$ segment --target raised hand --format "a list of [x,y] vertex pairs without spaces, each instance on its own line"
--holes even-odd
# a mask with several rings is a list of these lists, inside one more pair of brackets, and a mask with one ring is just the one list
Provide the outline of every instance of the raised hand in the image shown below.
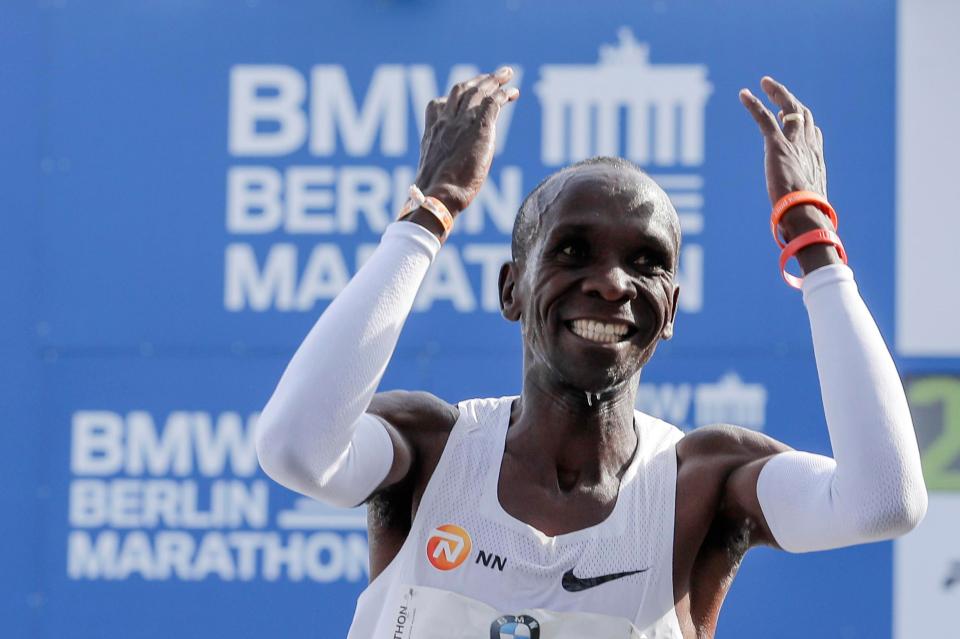
[[[813,191],[826,197],[826,172],[823,154],[823,143],[821,131],[815,124],[812,112],[804,105],[784,86],[769,76],[764,76],[760,85],[771,101],[780,108],[779,116],[783,123],[782,128],[770,110],[746,88],[739,92],[740,99],[757,123],[763,135],[765,148],[765,174],[770,201],[773,205],[786,194],[796,191]],[[779,229],[786,242],[808,231],[819,229],[832,230],[832,225],[827,216],[814,206],[805,204],[792,207],[780,218]],[[798,251],[796,256],[805,275],[819,267],[840,262],[841,258],[833,246],[815,243]]]
[[812,112],[795,97],[786,87],[769,76],[764,76],[761,81],[761,87],[771,101],[780,108],[779,116],[786,119],[782,127],[769,109],[747,89],[742,89],[739,94],[740,99],[757,123],[764,138],[765,152],[765,170],[768,192],[772,204],[788,193],[800,190],[814,191],[826,197],[826,172],[823,154],[823,143],[821,131],[815,124]]
[[454,86],[447,97],[434,99],[427,106],[425,131],[420,148],[420,160],[416,182],[425,195],[432,195],[444,203],[454,217],[468,206],[479,191],[489,172],[494,151],[496,124],[502,106],[519,98],[519,91],[515,88],[506,89],[502,86],[511,80],[514,72],[507,66],[493,73],[480,75]]

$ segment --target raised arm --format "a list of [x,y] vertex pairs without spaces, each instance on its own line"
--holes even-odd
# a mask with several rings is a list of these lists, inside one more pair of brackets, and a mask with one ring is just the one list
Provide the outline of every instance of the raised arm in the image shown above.
[[[915,434],[900,378],[875,322],[858,293],[852,271],[842,263],[833,245],[817,244],[800,250],[797,257],[805,276],[802,286],[803,300],[809,315],[823,402],[834,458],[792,450],[762,457],[735,469],[726,484],[727,507],[756,520],[781,548],[793,552],[821,550],[887,539],[906,533],[918,524],[926,511],[927,499]],[[745,89],[740,99],[756,121],[764,137],[766,175],[771,204],[793,191],[808,190],[826,196],[826,175],[821,131],[814,124],[812,113],[781,84],[766,76],[761,87],[781,110],[780,117],[786,120],[782,128],[764,104]],[[826,216],[815,206],[801,205],[788,210],[779,226],[786,242],[814,228],[833,229]]]
[[[392,428],[383,409],[366,414],[425,275],[439,248],[444,228],[433,213],[421,207],[387,228],[376,251],[319,318],[294,355],[259,419],[257,442],[257,454],[264,472],[286,487],[337,506],[356,506],[381,486],[399,481],[410,468],[411,452],[401,433]],[[502,87],[513,76],[509,67],[492,74],[482,75],[453,87],[449,95],[429,103],[416,183],[424,195],[438,199],[454,217],[471,202],[487,177],[493,153],[496,121],[502,106],[518,97],[517,90]],[[416,401],[417,406],[430,406],[430,402]]]

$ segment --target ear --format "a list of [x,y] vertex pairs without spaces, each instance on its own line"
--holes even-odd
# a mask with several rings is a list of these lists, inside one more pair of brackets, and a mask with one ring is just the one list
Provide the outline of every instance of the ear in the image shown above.
[[515,262],[511,261],[502,265],[499,275],[498,283],[500,306],[503,317],[510,321],[519,321],[521,314],[521,306],[515,294],[520,268]]
[[668,340],[672,338],[674,330],[674,325],[676,314],[678,307],[678,300],[680,291],[680,287],[678,284],[674,284],[674,289],[672,299],[672,308],[670,312],[670,316],[669,321],[665,324],[661,333],[661,339]]

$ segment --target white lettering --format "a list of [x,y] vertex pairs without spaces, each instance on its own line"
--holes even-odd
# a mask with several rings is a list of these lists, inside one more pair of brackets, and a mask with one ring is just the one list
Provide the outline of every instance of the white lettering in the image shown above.
[[90,579],[113,578],[114,563],[117,554],[118,542],[118,534],[114,531],[104,531],[96,536],[95,541],[91,539],[90,534],[84,531],[72,531],[68,538],[68,576],[72,579]]
[[316,532],[306,535],[297,531],[284,537],[277,533],[240,531],[227,533],[211,531],[197,537],[183,530],[163,530],[151,535],[147,531],[135,530],[124,533],[108,530],[93,534],[88,531],[72,531],[68,538],[67,576],[74,580],[124,580],[136,575],[146,579],[164,579],[199,580],[215,577],[223,581],[250,581],[259,575],[269,581],[276,581],[284,572],[290,580],[299,581],[305,577],[324,584],[341,579],[358,583],[369,574],[367,541],[364,535],[353,533]]
[[293,244],[279,243],[271,246],[262,269],[258,267],[257,260],[252,247],[248,244],[232,243],[227,246],[225,257],[225,275],[224,304],[226,309],[230,311],[252,310],[256,311],[277,310],[291,310],[293,306],[297,269],[297,249]]
[[304,536],[300,533],[291,533],[285,546],[277,535],[266,537],[263,549],[263,560],[262,574],[264,579],[268,581],[276,581],[286,568],[287,578],[293,581],[299,581],[303,578],[304,570],[303,564],[300,560],[303,554]]
[[337,215],[340,233],[351,234],[357,231],[359,214],[363,214],[369,229],[376,233],[381,233],[391,221],[387,210],[391,197],[391,179],[385,171],[369,167],[344,167],[339,174],[337,189]]
[[193,578],[193,572],[191,568],[191,563],[195,550],[196,545],[192,536],[184,531],[165,531],[155,536],[156,561],[152,571],[157,579],[169,579],[173,572],[180,580],[189,580]]
[[[303,144],[306,136],[306,118],[302,108],[306,93],[304,80],[300,73],[289,67],[278,65],[237,65],[231,68],[230,77],[229,133],[229,152],[234,155],[281,155],[293,152]],[[260,130],[259,123],[272,123],[271,130]]]
[[107,411],[77,411],[72,419],[71,471],[78,475],[108,475],[119,471],[123,463],[122,433],[123,429],[123,420],[120,415]]
[[191,472],[192,468],[190,437],[192,414],[185,412],[173,412],[168,416],[162,434],[158,435],[152,416],[144,411],[133,411],[127,415],[127,448],[126,473],[139,476],[145,472],[155,476],[171,474],[185,476]]
[[221,580],[231,580],[235,578],[235,571],[231,554],[223,535],[218,533],[210,533],[203,536],[193,567],[193,579],[202,580],[212,574],[216,574]]
[[449,246],[439,252],[427,273],[413,307],[418,311],[425,311],[431,308],[436,301],[441,300],[449,301],[458,312],[465,313],[474,311],[477,305],[465,270],[455,246]]
[[269,167],[257,166],[230,167],[228,172],[227,203],[227,231],[233,233],[268,233],[279,227],[283,213],[280,197],[282,182],[279,172]]
[[325,187],[332,186],[335,174],[331,167],[295,167],[288,168],[286,173],[287,189],[287,213],[285,230],[289,233],[315,233],[326,234],[334,231],[334,219],[330,212],[334,202],[333,192]]
[[94,479],[78,479],[71,482],[69,497],[69,511],[68,520],[71,526],[82,527],[96,527],[101,525],[106,518],[106,486],[103,481]]
[[[74,527],[94,528],[104,526],[115,528],[154,528],[158,526],[196,528],[224,527],[237,528],[243,526],[262,528],[267,525],[269,509],[267,484],[262,479],[247,483],[239,480],[218,479],[212,482],[202,500],[198,482],[194,480],[175,481],[166,479],[141,480],[125,478],[111,480],[77,479],[70,484],[69,522]],[[199,503],[207,503],[206,509],[200,509]]]
[[245,429],[240,415],[235,412],[224,412],[219,414],[214,428],[210,413],[194,413],[195,443],[198,467],[204,476],[217,476],[222,475],[229,459],[231,473],[240,476],[251,476],[256,473],[258,466],[254,436],[255,416],[251,416]]
[[362,108],[358,110],[344,68],[338,65],[319,65],[312,68],[311,87],[311,126],[310,149],[313,154],[321,156],[333,155],[336,150],[336,135],[338,131],[345,150],[352,157],[370,154],[378,129],[380,132],[380,149],[384,156],[397,157],[404,155],[408,146],[406,125],[408,114],[404,67],[397,65],[379,65],[373,74]]
[[114,563],[115,567],[113,577],[117,579],[125,579],[134,574],[138,574],[145,579],[154,579],[153,560],[153,554],[151,542],[146,532],[139,531],[132,531],[126,535],[117,558]]

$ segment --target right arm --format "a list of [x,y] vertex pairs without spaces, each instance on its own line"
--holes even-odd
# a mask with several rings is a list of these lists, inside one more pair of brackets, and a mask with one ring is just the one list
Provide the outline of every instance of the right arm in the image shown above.
[[[391,400],[380,402],[381,409],[367,412],[423,279],[440,246],[441,227],[431,213],[420,209],[404,220],[390,225],[373,255],[323,313],[296,352],[261,415],[257,435],[257,454],[262,468],[270,477],[288,488],[336,506],[357,506],[376,490],[400,481],[409,472],[415,452],[410,442],[396,426],[410,420],[391,419]],[[443,201],[454,217],[469,204],[486,178],[492,157],[496,119],[503,104],[517,98],[516,89],[502,89],[512,73],[482,75],[454,87],[446,99],[433,100],[428,108],[417,183],[425,193]],[[435,402],[412,402],[429,412],[435,410]]]

